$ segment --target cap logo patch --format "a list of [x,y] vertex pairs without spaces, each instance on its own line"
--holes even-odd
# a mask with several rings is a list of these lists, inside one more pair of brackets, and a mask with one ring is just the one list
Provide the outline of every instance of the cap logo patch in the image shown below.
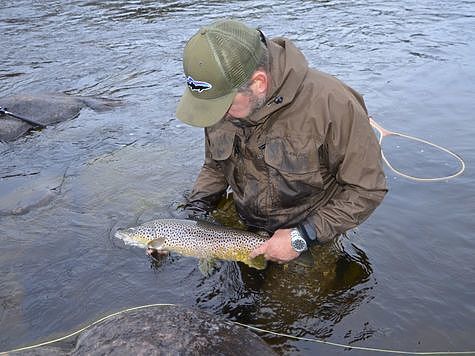
[[188,76],[187,79],[187,84],[192,91],[196,91],[200,93],[206,90],[208,90],[212,88],[212,85],[209,83],[201,81],[197,81],[195,80],[190,76]]

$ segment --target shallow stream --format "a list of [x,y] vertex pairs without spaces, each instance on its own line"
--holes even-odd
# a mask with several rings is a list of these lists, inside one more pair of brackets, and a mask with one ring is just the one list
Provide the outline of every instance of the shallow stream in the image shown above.
[[[154,303],[176,303],[205,310],[226,318],[273,331],[349,345],[408,351],[475,351],[475,173],[472,166],[475,159],[475,1],[400,0],[256,1],[59,1],[0,1],[0,97],[21,93],[65,92],[70,94],[102,96],[125,101],[125,106],[101,114],[85,108],[78,118],[34,132],[11,143],[0,143],[0,199],[17,190],[20,197],[33,187],[56,184],[55,195],[28,211],[0,216],[0,352],[63,335],[102,316],[132,306]],[[269,37],[286,36],[302,49],[312,66],[336,76],[364,95],[370,113],[386,128],[424,138],[457,152],[467,163],[465,174],[452,180],[423,184],[402,178],[386,169],[390,192],[375,213],[354,232],[320,251],[321,260],[312,268],[272,265],[263,273],[226,261],[211,278],[201,276],[195,259],[174,255],[158,264],[149,259],[142,250],[126,246],[112,237],[115,229],[171,214],[193,183],[203,159],[202,130],[182,125],[173,114],[185,84],[180,62],[184,43],[201,25],[223,17],[234,17],[261,28]],[[426,149],[401,138],[387,136],[383,146],[389,159],[407,172],[430,175],[447,174],[458,169],[457,162],[440,151]],[[280,354],[348,354],[348,349],[266,334],[259,334]],[[350,354],[367,354],[354,348]]]

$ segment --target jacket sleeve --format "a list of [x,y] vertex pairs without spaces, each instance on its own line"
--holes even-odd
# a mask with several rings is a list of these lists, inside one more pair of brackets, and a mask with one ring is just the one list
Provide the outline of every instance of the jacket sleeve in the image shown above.
[[326,140],[330,166],[334,167],[337,182],[341,188],[338,193],[323,206],[318,209],[301,224],[307,234],[316,237],[317,242],[326,242],[350,229],[355,227],[367,219],[381,202],[387,192],[386,181],[382,165],[380,146],[370,125],[365,107],[361,97],[361,102],[351,100],[344,103],[333,103],[329,100],[330,125]]
[[215,208],[219,200],[228,187],[228,184],[217,162],[213,160],[210,152],[208,135],[205,132],[205,160],[200,172],[196,180],[191,193],[188,198],[185,208],[196,207],[209,212],[210,211]]

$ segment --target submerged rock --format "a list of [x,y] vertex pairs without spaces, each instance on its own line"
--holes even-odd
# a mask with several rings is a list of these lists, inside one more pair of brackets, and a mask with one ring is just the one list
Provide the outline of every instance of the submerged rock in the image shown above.
[[9,177],[0,177],[0,216],[13,215],[21,215],[27,213],[32,209],[46,205],[59,194],[65,178],[66,168],[60,168],[58,169],[50,169],[43,172],[35,172],[23,175],[16,175]]
[[[155,306],[149,308],[131,311],[116,315],[88,329],[80,334],[73,350],[69,351],[63,351],[49,347],[47,351],[54,350],[54,354],[80,355],[223,355],[277,355],[274,351],[257,335],[245,328],[226,320],[202,311],[180,306]],[[42,347],[21,353],[27,355],[45,354]]]
[[[75,118],[79,115],[81,108],[88,107],[96,111],[105,111],[121,105],[122,101],[88,96],[75,96],[58,93],[52,93],[48,94],[23,94],[0,98],[0,107],[14,114],[45,126]],[[7,114],[0,116],[0,141],[11,141],[16,139],[24,134],[35,126],[22,120]]]

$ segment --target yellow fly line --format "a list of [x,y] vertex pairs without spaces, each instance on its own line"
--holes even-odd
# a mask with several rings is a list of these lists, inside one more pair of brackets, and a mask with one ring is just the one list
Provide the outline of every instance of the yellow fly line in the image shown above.
[[[356,346],[337,343],[313,338],[301,337],[271,331],[233,321],[230,321],[235,324],[255,331],[283,337],[303,341],[317,343],[348,349],[352,349],[385,353],[412,355],[475,355],[475,351],[441,351],[419,352],[404,351]],[[29,350],[48,345],[70,338],[105,320],[118,315],[132,311],[155,307],[161,307],[178,306],[178,304],[164,303],[155,303],[128,308],[105,316],[93,322],[82,328],[64,336],[48,341],[7,351],[0,352],[0,356],[7,355],[18,352]]]
[[447,153],[456,159],[460,164],[460,169],[453,174],[447,176],[437,177],[418,177],[409,175],[402,172],[393,167],[387,159],[384,154],[382,147],[381,152],[383,160],[392,171],[397,174],[408,179],[421,182],[431,182],[447,180],[456,177],[460,175],[464,172],[465,168],[465,163],[462,158],[455,153],[443,147],[428,141],[424,140],[420,138],[396,132],[391,131],[384,128],[379,124],[370,116],[369,119],[371,126],[377,130],[379,134],[379,141],[380,145],[382,146],[382,142],[385,137],[393,135],[405,138],[426,144],[436,148]]

